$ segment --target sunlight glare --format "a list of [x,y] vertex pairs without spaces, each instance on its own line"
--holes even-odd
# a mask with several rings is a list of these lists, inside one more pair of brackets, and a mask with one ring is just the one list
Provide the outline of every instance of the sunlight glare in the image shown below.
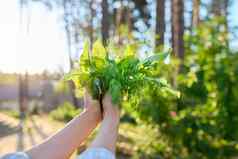
[[[67,71],[68,69],[68,59],[65,42],[64,32],[61,25],[59,25],[58,14],[53,12],[48,11],[43,5],[36,4],[32,4],[30,11],[23,7],[22,14],[22,20],[20,23],[20,12],[19,7],[16,0],[8,0],[10,1],[5,1],[5,5],[0,5],[0,19],[2,19],[0,26],[0,71],[7,72],[23,72],[27,71],[30,73],[34,73],[41,72],[47,69],[49,71],[57,71],[60,67]],[[29,30],[26,29],[29,21]]]

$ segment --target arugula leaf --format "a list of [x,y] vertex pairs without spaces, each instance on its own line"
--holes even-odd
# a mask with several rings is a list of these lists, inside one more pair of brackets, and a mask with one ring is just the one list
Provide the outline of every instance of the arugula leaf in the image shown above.
[[147,82],[151,82],[156,84],[161,87],[170,87],[166,80],[162,78],[156,78],[146,77],[144,78]]
[[166,59],[170,53],[169,51],[167,52],[159,53],[146,58],[147,59],[145,59],[140,63],[145,67],[151,66],[154,62],[162,61]]
[[107,52],[104,46],[103,46],[101,41],[99,40],[97,40],[93,45],[92,49],[92,53],[93,59],[96,57],[103,59],[105,59],[107,56]]
[[109,87],[109,93],[110,93],[112,97],[112,101],[115,105],[116,104],[120,103],[122,95],[121,97],[121,91],[122,87],[120,82],[114,79],[113,78],[110,82]]
[[81,70],[80,70],[77,69],[73,70],[64,76],[64,80],[67,81],[72,80],[75,84],[76,88],[78,89],[82,87],[87,84],[87,83],[89,79],[89,74],[81,71]]
[[87,40],[84,44],[83,51],[80,57],[79,63],[81,64],[85,62],[86,61],[90,60],[89,47],[89,43]]
[[137,49],[137,45],[134,43],[135,44],[130,44],[126,45],[126,47],[124,53],[124,57],[131,56],[129,57],[134,57],[138,48]]

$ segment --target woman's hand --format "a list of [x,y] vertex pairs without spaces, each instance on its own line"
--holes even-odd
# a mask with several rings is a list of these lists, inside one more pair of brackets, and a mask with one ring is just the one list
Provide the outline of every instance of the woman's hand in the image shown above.
[[108,93],[106,93],[104,97],[102,102],[103,104],[104,114],[104,118],[111,118],[111,120],[113,120],[117,122],[119,122],[120,118],[120,111],[118,105],[114,105],[112,102],[111,95]]
[[90,94],[89,94],[88,90],[85,89],[84,98],[84,106],[85,112],[86,112],[93,115],[94,117],[98,119],[98,121],[101,121],[102,119],[100,107],[100,104],[98,100],[94,100]]
[[109,150],[114,153],[116,148],[116,143],[118,135],[118,130],[120,118],[120,113],[119,108],[118,106],[113,104],[111,98],[110,94],[106,93],[102,101],[103,105],[104,112],[103,113],[103,118],[101,126],[98,133],[96,137],[93,141],[90,146],[92,148],[105,148]]

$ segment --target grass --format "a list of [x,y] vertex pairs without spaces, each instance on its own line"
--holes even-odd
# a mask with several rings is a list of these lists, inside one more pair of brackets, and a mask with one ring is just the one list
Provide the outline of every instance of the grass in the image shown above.
[[117,147],[117,152],[119,156],[122,154],[128,156],[128,158],[141,158],[143,155],[143,158],[148,158],[145,156],[149,156],[154,153],[155,149],[154,149],[153,145],[162,141],[158,140],[159,136],[158,132],[156,129],[144,124],[136,125],[128,123],[122,123],[120,126],[119,131],[119,135]]
[[17,78],[18,78],[16,74],[4,74],[0,73],[0,84],[3,85],[16,85],[17,83]]
[[5,114],[16,119],[20,119],[19,118],[20,115],[19,112],[15,110],[5,109],[1,109],[0,112],[1,113]]
[[56,120],[60,121],[64,121],[68,122],[69,121],[83,110],[79,109],[78,109],[73,106],[73,105],[68,102],[66,102],[64,103],[56,108],[56,109],[51,112],[50,113],[50,117],[51,117]]

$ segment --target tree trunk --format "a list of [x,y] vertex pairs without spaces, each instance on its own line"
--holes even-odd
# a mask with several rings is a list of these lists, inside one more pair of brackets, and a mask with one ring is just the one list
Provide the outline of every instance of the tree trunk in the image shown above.
[[19,104],[20,118],[23,119],[25,118],[26,110],[27,112],[28,102],[28,75],[26,72],[25,76],[24,76],[20,74],[19,77]]
[[184,32],[184,5],[183,0],[172,0],[172,15],[171,13],[172,17],[172,44],[173,50],[176,56],[177,56],[181,59],[185,58],[184,57],[184,42],[183,38]]
[[103,44],[106,45],[106,41],[108,40],[109,36],[109,27],[110,29],[109,24],[110,26],[109,21],[109,16],[108,5],[108,1],[106,0],[102,0],[101,7],[102,5],[102,15],[101,28],[102,36]]
[[228,14],[228,9],[230,2],[230,0],[224,0],[224,10],[223,8],[224,12],[225,22],[226,28],[228,31],[228,16],[229,12]]
[[[68,19],[70,15],[69,10],[71,9],[68,9],[67,4],[67,0],[65,0],[63,1],[64,17],[65,29],[67,40],[68,50],[68,54],[69,60],[70,70],[72,70],[74,66],[73,65],[73,61],[71,57],[71,33],[70,28],[69,19]],[[79,106],[78,101],[75,94],[75,86],[72,81],[69,81],[69,85],[70,91],[72,97],[72,101],[75,107],[78,107]]]
[[171,47],[174,48],[174,27],[173,23],[174,19],[173,14],[174,11],[173,6],[173,0],[170,1],[171,5],[170,3],[171,6],[170,6],[171,20],[170,18],[171,31],[171,42],[170,40],[171,44]]
[[118,3],[120,3],[120,6],[114,10],[114,13],[115,29],[116,43],[121,46],[121,45],[125,44],[129,42],[132,36],[131,35],[132,32],[134,28],[134,24],[132,12],[132,8],[129,6],[125,6],[127,5],[123,4],[123,0],[119,0]]
[[226,19],[226,17],[228,14],[228,8],[230,1],[228,0],[212,0],[211,7],[211,13],[215,16],[224,16]]
[[156,9],[156,23],[155,34],[156,32],[155,41],[155,48],[159,46],[157,45],[164,45],[164,41],[165,25],[165,0],[157,0]]
[[94,29],[93,22],[93,18],[95,14],[95,11],[93,7],[94,1],[95,0],[90,0],[89,8],[90,10],[90,28],[89,33],[90,45],[90,49],[92,49],[92,47],[94,39]]
[[224,0],[224,14],[227,18],[228,14],[228,8],[230,4],[230,0]]
[[221,1],[223,0],[212,0],[212,5],[211,3],[212,7],[211,5],[211,11],[214,16],[221,16]]
[[195,29],[198,25],[200,21],[200,0],[193,0],[193,4],[192,19],[192,27],[194,28],[195,26]]
[[212,0],[211,7],[211,14],[212,14],[216,17],[220,17],[220,16],[224,17],[224,23],[227,31],[228,29],[228,8],[230,4],[231,1],[229,0]]

